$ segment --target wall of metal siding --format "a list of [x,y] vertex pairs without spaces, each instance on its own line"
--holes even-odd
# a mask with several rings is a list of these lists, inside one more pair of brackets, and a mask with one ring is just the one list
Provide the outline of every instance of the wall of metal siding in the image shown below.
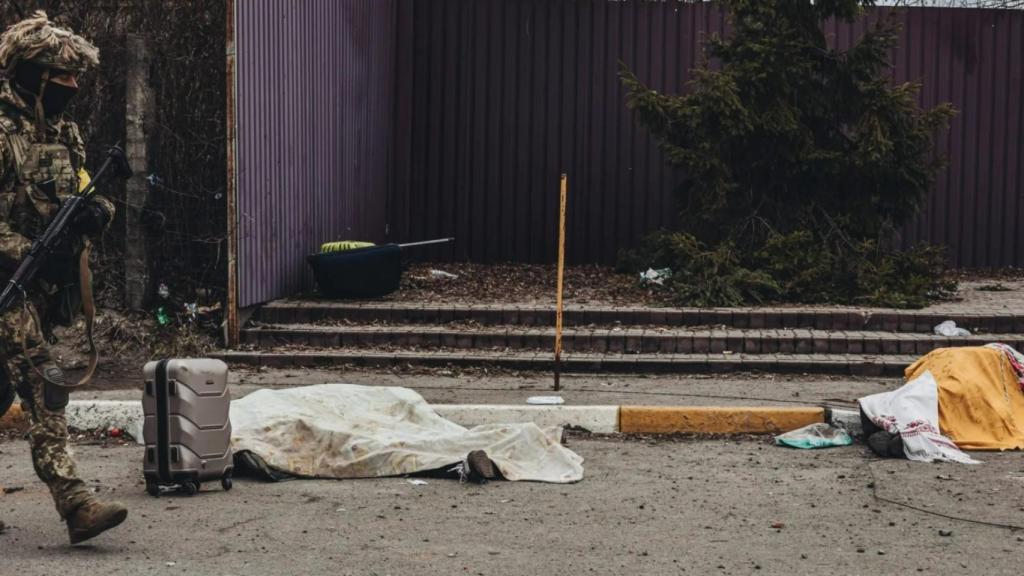
[[247,0],[236,2],[238,219],[239,237],[239,302],[242,307],[297,293],[313,286],[305,257],[325,241],[339,239],[382,240],[385,236],[390,144],[393,117],[395,4],[392,0]]
[[634,126],[616,76],[620,58],[659,90],[681,90],[687,77],[681,72],[696,65],[704,31],[723,29],[723,17],[708,4],[527,0],[399,0],[396,149],[396,186],[393,199],[392,223],[398,240],[456,236],[455,244],[418,251],[419,258],[445,260],[550,262],[555,254],[559,173],[569,173],[568,257],[571,262],[605,262],[643,233],[672,221],[671,190],[679,175],[664,167],[651,139]]
[[[951,101],[958,111],[948,130],[937,134],[936,152],[949,159],[948,168],[939,174],[933,191],[919,218],[903,230],[904,246],[924,241],[948,246],[951,262],[957,266],[974,267],[1024,266],[1024,227],[1019,224],[1024,218],[1024,125],[1022,121],[1024,74],[1024,11],[929,8],[895,12],[904,27],[900,44],[893,54],[895,82],[921,82],[918,101],[924,108]],[[848,48],[852,42],[851,27],[832,24],[828,30],[839,47]],[[852,29],[856,35],[866,30],[863,21]],[[879,8],[874,19],[890,13]]]
[[[615,74],[621,59],[653,88],[680,92],[702,56],[701,43],[706,34],[727,29],[723,16],[710,3],[610,2],[599,0],[398,0],[395,178],[391,216],[398,240],[456,236],[456,244],[419,251],[420,259],[445,260],[551,262],[555,256],[558,174],[569,173],[568,256],[573,263],[614,262],[618,250],[673,219],[672,191],[681,175],[665,167],[651,139],[634,125]],[[926,8],[897,13],[905,27],[900,46],[894,50],[894,81],[922,80],[921,103],[926,106],[950,100],[961,111],[948,130],[939,135],[937,150],[951,159],[919,219],[902,231],[904,245],[925,241],[949,245],[951,261],[958,266],[1024,265],[1024,148],[1021,112],[1024,12]],[[825,28],[835,46],[847,47],[887,10],[881,8],[867,20],[850,25],[833,23]]]

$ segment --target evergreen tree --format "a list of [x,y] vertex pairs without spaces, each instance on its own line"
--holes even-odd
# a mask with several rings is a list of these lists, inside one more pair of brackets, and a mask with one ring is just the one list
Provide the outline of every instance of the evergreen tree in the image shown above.
[[934,154],[932,138],[954,114],[948,103],[925,111],[917,105],[918,84],[890,84],[888,54],[899,38],[895,19],[879,20],[848,52],[829,48],[821,25],[830,18],[852,22],[874,3],[869,0],[722,0],[734,30],[728,38],[713,37],[706,48],[721,65],[716,71],[706,63],[695,72],[688,93],[670,96],[650,89],[625,68],[620,74],[639,123],[652,133],[670,164],[682,168],[686,177],[678,192],[680,208],[679,231],[653,235],[625,264],[673,267],[681,272],[671,284],[681,302],[704,305],[780,299],[810,301],[866,302],[900,306],[920,306],[950,289],[941,279],[943,257],[937,249],[924,247],[903,254],[888,250],[895,230],[913,217],[924,203],[942,163]]

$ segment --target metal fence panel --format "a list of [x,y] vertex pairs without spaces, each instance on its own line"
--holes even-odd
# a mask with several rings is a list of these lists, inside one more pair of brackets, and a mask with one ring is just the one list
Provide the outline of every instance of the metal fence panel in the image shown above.
[[248,0],[236,2],[237,114],[237,150],[239,305],[243,307],[299,292],[312,284],[305,257],[325,241],[339,239],[383,240],[386,233],[387,196],[390,183],[389,156],[393,122],[395,10],[394,0]]
[[[682,175],[665,167],[649,136],[635,126],[616,75],[621,60],[653,88],[680,92],[703,57],[701,46],[707,34],[726,31],[725,16],[710,3],[652,2],[614,2],[595,0],[398,0],[395,157],[396,163],[391,221],[399,241],[455,235],[456,244],[420,251],[421,259],[443,260],[552,262],[556,254],[555,221],[559,173],[569,173],[568,258],[574,263],[613,262],[619,249],[634,246],[643,235],[674,220],[673,190]],[[950,159],[919,219],[902,231],[904,245],[925,241],[949,245],[951,262],[959,266],[1024,266],[1024,192],[1021,106],[1024,12],[970,9],[916,8],[896,13],[905,26],[901,42],[893,52],[894,81],[922,81],[921,104],[928,107],[949,100],[960,111],[948,131],[940,134],[936,148]],[[884,17],[892,9],[878,8],[869,18],[851,25],[831,23],[825,29],[834,45],[846,48],[867,30],[868,20]]]

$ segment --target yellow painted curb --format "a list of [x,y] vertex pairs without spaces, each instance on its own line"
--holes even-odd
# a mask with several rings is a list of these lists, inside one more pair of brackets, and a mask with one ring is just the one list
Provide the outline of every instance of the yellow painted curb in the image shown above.
[[26,415],[22,412],[20,404],[16,402],[11,406],[3,417],[0,417],[0,430],[18,429],[24,427],[27,423]]
[[771,434],[789,431],[811,424],[825,422],[825,409],[818,407],[782,408],[766,407],[669,407],[647,406],[622,406],[620,410],[620,433],[655,434],[680,433],[711,434]]

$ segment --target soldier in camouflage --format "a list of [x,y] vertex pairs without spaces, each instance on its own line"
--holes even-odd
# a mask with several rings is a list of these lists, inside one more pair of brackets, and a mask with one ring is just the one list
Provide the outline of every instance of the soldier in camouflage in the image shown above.
[[[0,237],[0,271],[9,278],[38,235],[56,212],[62,198],[80,191],[87,183],[84,146],[76,124],[64,117],[64,110],[77,91],[78,75],[98,63],[98,49],[85,39],[53,24],[42,11],[8,28],[0,37]],[[37,476],[48,485],[61,518],[66,522],[72,544],[87,540],[123,522],[128,511],[119,503],[106,503],[94,498],[79,477],[68,449],[65,413],[70,386],[45,346],[53,340],[51,328],[54,323],[70,325],[80,307],[78,259],[90,238],[102,234],[114,215],[113,204],[96,196],[71,224],[72,237],[62,251],[50,259],[37,284],[29,287],[25,303],[8,310],[0,319],[0,353],[4,361],[0,369],[0,415],[9,407],[12,387],[21,398],[23,411],[28,415],[31,453]]]

